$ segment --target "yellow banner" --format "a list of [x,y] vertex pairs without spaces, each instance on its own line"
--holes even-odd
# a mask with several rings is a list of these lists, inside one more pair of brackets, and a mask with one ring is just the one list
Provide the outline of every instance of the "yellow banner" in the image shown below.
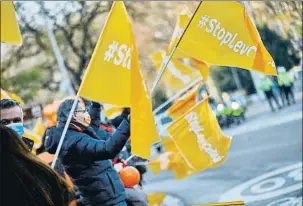
[[46,129],[44,125],[41,117],[39,118],[38,119],[33,129],[33,132],[41,137],[44,135]]
[[14,6],[13,1],[1,1],[1,42],[14,44],[21,45],[22,43],[22,39],[15,13],[15,9]]
[[178,149],[185,159],[184,160],[188,163],[190,167],[195,169],[196,171],[200,171],[210,167],[214,167],[219,165],[226,159],[229,148],[231,142],[231,138],[224,136],[218,124],[216,117],[213,113],[208,103],[208,98],[194,107],[183,116],[173,123],[168,127],[168,132],[178,148]]
[[191,57],[208,63],[212,65],[220,65],[238,67],[253,70],[267,74],[276,75],[276,68],[273,59],[264,46],[257,30],[254,26],[246,12],[244,7],[242,4],[235,1],[204,1],[201,5],[187,30],[184,35],[179,45],[179,50],[181,50]]
[[190,60],[193,67],[199,70],[200,73],[203,78],[203,80],[207,81],[208,79],[209,71],[210,67],[211,66],[206,63],[202,61],[201,61],[191,58]]
[[[188,66],[183,63],[178,59],[171,59],[168,65],[167,66],[166,70],[163,74],[163,79],[168,83],[170,87],[176,91],[178,91],[184,88],[189,84],[195,80],[201,77],[199,70],[194,68],[190,66]],[[157,52],[152,55],[152,59],[155,65],[158,73],[163,64],[165,64],[168,58],[163,50],[159,52]]]
[[[158,168],[155,165],[153,169],[152,169],[154,173],[156,173],[155,169],[157,169],[160,171],[167,170],[172,170],[175,175],[176,179],[182,179],[197,172],[194,168],[191,167],[190,163],[186,161],[186,159],[180,151],[180,150],[176,144],[171,137],[165,137],[163,138],[162,138],[161,142],[163,146],[167,152],[163,154],[159,157],[157,159],[159,163],[158,164]],[[150,168],[152,168],[151,165]]]
[[[190,21],[191,15],[188,10],[189,9],[184,9],[178,17],[176,26],[175,27],[172,37],[172,38],[167,51],[167,55],[170,55],[177,43],[180,39],[189,21]],[[191,57],[183,51],[178,47],[175,52],[173,56],[173,58],[186,58]]]
[[100,37],[82,83],[79,90],[79,95],[89,99],[122,107],[131,107],[131,136],[132,154],[148,159],[150,158],[151,144],[159,139],[152,111],[151,100],[144,81],[143,75],[141,74],[139,58],[134,39],[131,23],[129,18],[123,1],[114,1],[113,5],[102,33]]
[[109,14],[106,22],[98,41],[79,90],[79,95],[88,99],[124,107],[130,107],[131,103],[131,96],[130,92],[131,80],[131,63],[133,43],[134,42],[132,32],[130,20],[123,2],[115,1]]
[[2,89],[1,90],[1,100],[4,99],[13,99],[20,103],[21,106],[24,106],[24,101],[17,95],[13,93],[11,93]]
[[148,159],[150,158],[151,147],[153,143],[159,140],[159,138],[152,111],[152,107],[150,95],[146,85],[142,74],[140,68],[139,57],[134,43],[134,52],[132,61],[131,78],[131,90],[132,88],[131,97],[131,139],[132,153],[143,158]]
[[[200,94],[200,89],[206,86],[202,83],[199,83],[191,89],[185,94],[183,95],[174,102],[173,105],[170,106],[167,112],[168,116],[175,120],[182,116],[186,113],[194,106],[199,102],[199,100],[198,96],[203,94],[204,93]],[[206,96],[202,98],[206,98],[208,96]],[[205,95],[207,95],[206,92]]]
[[123,107],[119,107],[112,105],[108,106],[110,105],[106,105],[106,107],[104,104],[104,111],[105,115],[108,119],[112,119],[119,115],[123,112]]

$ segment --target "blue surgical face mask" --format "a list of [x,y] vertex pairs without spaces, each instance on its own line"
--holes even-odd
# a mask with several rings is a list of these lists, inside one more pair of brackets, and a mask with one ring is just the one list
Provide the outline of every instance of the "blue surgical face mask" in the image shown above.
[[18,134],[20,138],[22,138],[24,133],[24,128],[23,123],[13,123],[6,126],[10,128],[13,130]]

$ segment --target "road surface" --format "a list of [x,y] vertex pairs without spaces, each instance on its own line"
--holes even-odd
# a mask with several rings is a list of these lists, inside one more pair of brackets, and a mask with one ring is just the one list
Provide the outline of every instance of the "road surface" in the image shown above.
[[206,170],[200,173],[179,181],[175,180],[172,173],[168,172],[163,172],[156,176],[149,173],[146,176],[146,184],[144,188],[146,192],[164,192],[178,197],[188,205],[193,204],[209,203],[221,201],[238,200],[244,200],[247,206],[279,206],[277,205],[297,206],[302,205],[302,98],[296,104],[276,112],[277,113],[264,112],[252,118],[247,119],[247,122],[239,126],[223,131],[227,134],[233,136],[232,144],[226,162],[217,168]]

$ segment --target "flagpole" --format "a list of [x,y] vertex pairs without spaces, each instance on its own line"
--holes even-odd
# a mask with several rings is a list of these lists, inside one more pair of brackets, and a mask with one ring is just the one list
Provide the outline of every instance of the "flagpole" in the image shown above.
[[156,108],[153,112],[154,115],[158,114],[157,113],[171,102],[175,100],[179,97],[189,89],[199,83],[202,82],[202,78],[199,78],[197,79],[187,86],[181,90],[169,99]]
[[65,137],[67,130],[72,118],[72,116],[76,108],[76,107],[79,97],[78,93],[77,96],[75,98],[70,112],[66,123],[65,122],[65,126],[61,136],[60,139],[57,149],[55,154],[54,159],[52,162],[51,167],[54,169],[59,154],[63,143],[63,141]]
[[183,37],[191,23],[193,19],[201,5],[203,1],[200,1],[200,2],[192,16],[180,38],[172,51],[169,56],[166,62],[162,68],[161,68],[156,77],[156,79],[154,83],[150,92],[150,96],[152,96],[153,92],[154,92],[156,87],[160,80],[167,66],[175,52],[181,41]]

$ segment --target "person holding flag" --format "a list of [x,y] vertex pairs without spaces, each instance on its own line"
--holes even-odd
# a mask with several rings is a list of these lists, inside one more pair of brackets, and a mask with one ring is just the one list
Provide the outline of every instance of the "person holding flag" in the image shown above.
[[[126,206],[126,201],[125,190],[118,173],[114,169],[110,160],[114,158],[122,149],[129,138],[130,134],[130,124],[129,117],[124,119],[115,132],[106,140],[104,140],[96,134],[92,123],[94,119],[92,114],[92,120],[82,99],[78,102],[67,131],[66,136],[59,154],[59,158],[65,168],[66,173],[69,175],[74,185],[80,193],[82,205],[93,206],[103,205],[101,206],[113,205]],[[58,126],[47,129],[45,143],[46,149],[49,153],[54,154],[58,146],[63,129],[73,104],[74,99],[67,99],[60,104],[57,115]],[[100,110],[100,104],[93,103],[90,109]]]

